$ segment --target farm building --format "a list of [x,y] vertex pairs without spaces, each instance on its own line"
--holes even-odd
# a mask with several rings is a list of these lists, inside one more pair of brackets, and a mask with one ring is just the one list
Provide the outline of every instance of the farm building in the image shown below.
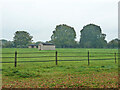
[[55,45],[51,43],[41,43],[38,45],[38,49],[41,50],[55,50]]
[[37,48],[37,45],[33,44],[31,44],[27,47],[30,48]]

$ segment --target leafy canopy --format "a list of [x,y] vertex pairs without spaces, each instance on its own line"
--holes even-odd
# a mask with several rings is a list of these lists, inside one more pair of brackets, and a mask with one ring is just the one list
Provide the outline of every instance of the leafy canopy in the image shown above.
[[28,45],[29,44],[33,41],[32,40],[33,36],[29,36],[31,35],[27,32],[25,31],[16,31],[14,35],[15,35],[13,38],[14,43],[15,47],[22,48],[26,48]]
[[61,24],[63,25],[57,25],[54,31],[53,32],[52,36],[51,37],[51,42],[55,44],[57,48],[58,47],[61,48],[70,47],[68,48],[73,47],[74,47],[76,35],[74,28],[69,26],[65,24]]
[[106,47],[107,43],[105,39],[106,35],[107,34],[102,34],[102,30],[101,30],[100,26],[98,26],[94,24],[89,24],[85,26],[84,26],[82,30],[81,31],[80,30],[81,34],[80,38],[81,36],[80,41],[80,47],[85,48],[101,48]]

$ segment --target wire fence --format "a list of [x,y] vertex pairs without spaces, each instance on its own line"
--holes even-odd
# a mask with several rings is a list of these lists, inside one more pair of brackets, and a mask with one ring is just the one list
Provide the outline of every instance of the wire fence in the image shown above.
[[[17,65],[17,63],[33,62],[55,62],[56,65],[58,65],[58,62],[61,61],[87,61],[88,63],[88,65],[90,65],[90,61],[93,60],[114,60],[115,64],[118,57],[118,54],[120,53],[113,52],[115,53],[108,52],[110,53],[106,52],[88,52],[90,51],[86,52],[57,52],[59,51],[53,52],[22,52],[24,53],[15,51],[14,53],[1,53],[0,54],[2,54],[2,58],[1,56],[0,58],[5,59],[1,61],[3,62],[0,62],[1,63],[14,63],[15,68]],[[26,59],[28,60],[25,60]]]

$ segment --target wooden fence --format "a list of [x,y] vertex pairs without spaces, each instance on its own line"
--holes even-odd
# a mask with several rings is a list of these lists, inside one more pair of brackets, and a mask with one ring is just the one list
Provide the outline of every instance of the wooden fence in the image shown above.
[[[15,53],[2,53],[2,55],[7,54],[14,54],[14,57],[0,57],[0,58],[4,59],[2,58],[10,58],[8,59],[13,58],[14,58],[14,62],[2,62],[4,61],[0,62],[1,63],[14,63],[14,67],[17,67],[17,63],[20,62],[18,63],[23,62],[48,62],[55,61],[55,64],[58,65],[58,61],[82,61],[87,60],[88,64],[89,67],[90,64],[90,60],[114,60],[115,64],[116,62],[116,61],[118,53],[114,52],[116,53],[111,53],[101,52],[88,52],[90,51],[86,52],[57,52],[59,51],[53,52],[48,52],[51,53],[55,53],[55,56],[41,56],[27,57],[18,57],[18,54],[32,54],[45,53],[49,53],[47,52],[31,52],[27,53],[29,52],[23,53],[18,53],[16,50]],[[38,61],[33,60],[35,61],[19,61],[16,59],[21,58],[41,58],[42,57],[55,57],[55,60],[52,60]],[[85,53],[88,55],[84,56],[59,56],[58,53]],[[91,53],[95,53],[97,55],[98,54],[102,54],[102,58],[104,56],[106,55],[103,54],[109,54],[107,55],[106,56],[111,56],[114,58],[110,58],[104,59],[106,58],[102,59],[90,59],[90,57],[101,57],[101,56],[90,56],[90,53],[93,54]],[[58,57],[87,57],[87,59],[83,59],[75,60],[74,59],[70,60],[59,60]]]

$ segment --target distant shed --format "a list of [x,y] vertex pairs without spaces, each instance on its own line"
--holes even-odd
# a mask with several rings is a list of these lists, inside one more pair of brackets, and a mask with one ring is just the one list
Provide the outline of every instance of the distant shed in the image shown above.
[[38,45],[38,49],[41,50],[55,50],[55,45],[51,43],[41,43]]
[[31,44],[27,46],[29,47],[27,48],[37,48],[37,45],[33,44]]

